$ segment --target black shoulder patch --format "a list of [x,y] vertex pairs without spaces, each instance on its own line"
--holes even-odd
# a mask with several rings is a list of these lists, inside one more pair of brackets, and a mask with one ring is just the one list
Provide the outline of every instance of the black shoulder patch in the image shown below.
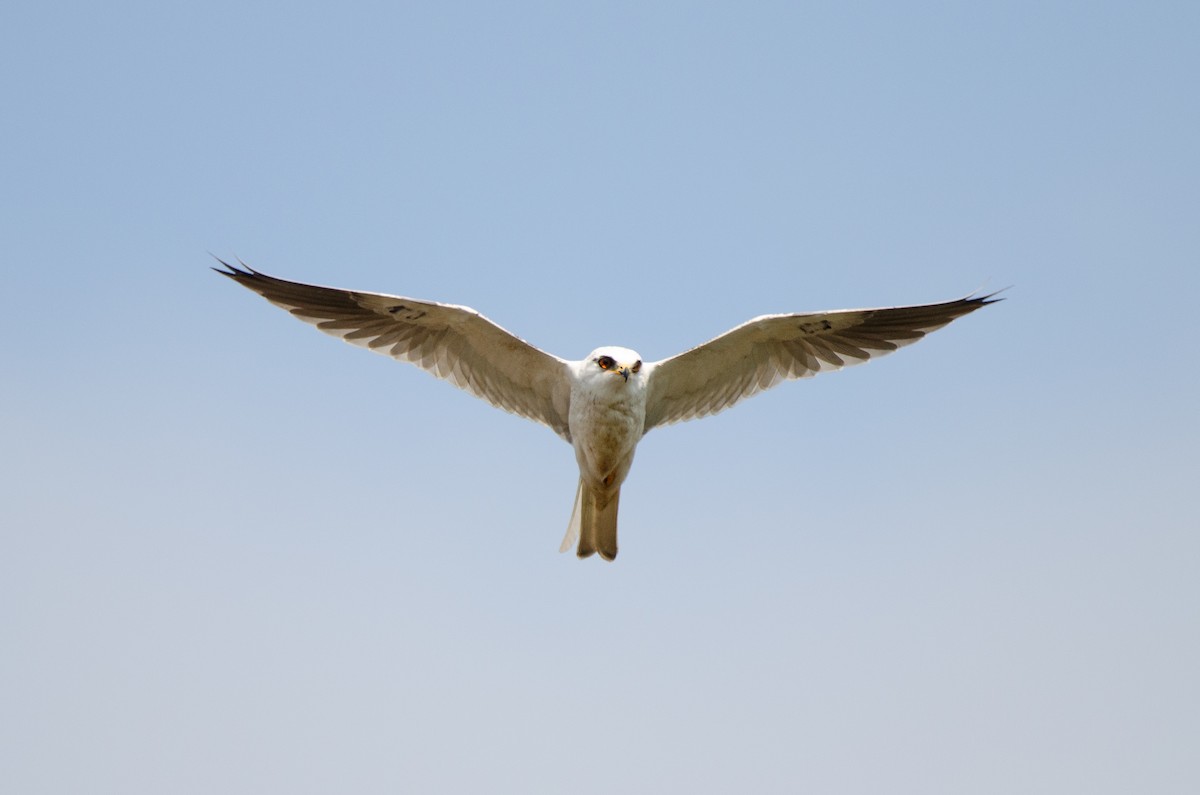
[[815,334],[824,331],[832,330],[832,323],[827,319],[823,319],[818,321],[809,321],[800,323],[799,328],[807,334]]
[[422,310],[415,310],[402,304],[398,304],[388,308],[388,312],[393,315],[398,315],[401,313],[407,313],[401,316],[404,320],[415,321],[428,314]]

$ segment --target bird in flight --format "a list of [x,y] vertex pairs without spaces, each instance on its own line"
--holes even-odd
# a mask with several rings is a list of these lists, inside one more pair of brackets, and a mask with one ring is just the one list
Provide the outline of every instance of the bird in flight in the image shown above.
[[573,510],[560,552],[575,546],[580,559],[596,553],[609,562],[617,556],[617,519],[620,490],[630,470],[639,440],[654,427],[714,414],[783,381],[835,370],[891,352],[997,299],[994,293],[928,305],[759,316],[689,351],[655,362],[644,362],[634,350],[612,346],[599,347],[582,360],[568,361],[536,348],[467,307],[396,296],[310,285],[272,277],[243,265],[236,267],[218,259],[224,268],[217,271],[327,334],[419,367],[498,407],[548,426],[573,447],[580,472]]

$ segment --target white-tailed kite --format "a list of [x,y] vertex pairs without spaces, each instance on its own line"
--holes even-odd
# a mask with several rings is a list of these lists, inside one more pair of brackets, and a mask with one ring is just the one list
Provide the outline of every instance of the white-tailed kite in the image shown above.
[[862,362],[918,340],[930,332],[997,299],[991,293],[930,305],[759,316],[691,350],[657,362],[643,362],[637,352],[621,347],[599,347],[582,360],[570,362],[537,349],[470,308],[389,295],[345,290],[291,282],[218,260],[226,270],[214,269],[330,335],[417,366],[494,405],[547,426],[573,446],[580,473],[573,511],[560,552],[576,544],[580,559],[596,553],[610,562],[617,554],[617,519],[620,488],[630,469],[638,442],[653,427],[714,414],[778,383]]

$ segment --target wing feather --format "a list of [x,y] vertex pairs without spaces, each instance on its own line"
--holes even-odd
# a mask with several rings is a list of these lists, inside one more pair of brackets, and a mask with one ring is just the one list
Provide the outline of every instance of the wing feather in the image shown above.
[[263,274],[243,265],[237,268],[219,260],[225,269],[214,269],[323,332],[378,353],[413,364],[502,409],[546,425],[570,442],[568,421],[570,390],[568,363],[526,343],[470,308],[381,294],[350,291],[293,282]]
[[645,430],[661,425],[717,413],[752,395],[786,380],[807,377],[877,358],[916,341],[956,319],[998,300],[993,293],[928,305],[801,314],[760,316],[706,343],[674,357],[648,364],[648,400]]

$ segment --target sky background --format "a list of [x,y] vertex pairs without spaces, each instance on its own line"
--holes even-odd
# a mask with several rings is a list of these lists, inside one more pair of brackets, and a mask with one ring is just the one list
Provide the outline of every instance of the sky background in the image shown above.
[[[1200,6],[1194,3],[88,3],[8,1],[0,12],[0,219],[4,241],[0,441],[0,778],[11,793],[515,792],[1192,793],[1200,790],[1200,546],[1195,293],[1200,286]],[[614,343],[663,359],[759,314],[938,301],[1012,285],[1004,300],[872,365],[781,386],[715,418],[655,430],[643,443],[621,499],[621,555],[613,565],[557,554],[578,478],[572,451],[547,429],[498,411],[420,372],[321,335],[211,271],[210,253],[296,280],[465,304],[566,359]]]

